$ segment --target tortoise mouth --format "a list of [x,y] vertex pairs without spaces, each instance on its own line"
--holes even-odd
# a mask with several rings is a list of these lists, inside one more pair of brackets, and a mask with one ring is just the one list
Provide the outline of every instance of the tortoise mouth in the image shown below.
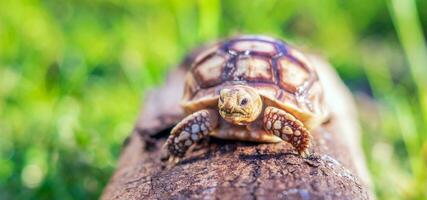
[[220,111],[221,116],[227,121],[231,123],[239,125],[243,125],[251,122],[253,120],[250,120],[251,118],[249,114],[243,111],[232,111],[234,112],[226,111]]
[[237,110],[232,110],[234,111],[229,110],[225,110],[223,111],[222,111],[225,115],[230,116],[244,116],[248,115],[248,113],[242,110],[241,111]]

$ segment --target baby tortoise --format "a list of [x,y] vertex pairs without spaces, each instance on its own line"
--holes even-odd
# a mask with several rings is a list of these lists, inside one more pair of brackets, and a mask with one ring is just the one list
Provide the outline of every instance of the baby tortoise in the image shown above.
[[214,44],[198,52],[193,59],[186,77],[185,88],[182,104],[183,109],[188,115],[172,129],[171,134],[164,146],[173,157],[183,157],[190,146],[202,139],[210,135],[218,138],[260,142],[272,142],[287,141],[304,157],[308,156],[311,136],[309,131],[318,126],[326,120],[323,98],[322,88],[315,71],[305,56],[299,51],[280,40],[274,38],[262,36],[240,36]]

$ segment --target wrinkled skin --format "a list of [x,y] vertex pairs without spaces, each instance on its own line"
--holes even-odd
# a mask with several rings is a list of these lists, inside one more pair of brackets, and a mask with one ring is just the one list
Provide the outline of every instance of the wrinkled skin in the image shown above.
[[222,89],[220,92],[220,97],[218,103],[219,112],[222,117],[227,121],[234,124],[239,125],[243,125],[248,124],[256,120],[261,112],[262,108],[262,101],[260,95],[252,88],[240,85],[236,85],[231,88]]

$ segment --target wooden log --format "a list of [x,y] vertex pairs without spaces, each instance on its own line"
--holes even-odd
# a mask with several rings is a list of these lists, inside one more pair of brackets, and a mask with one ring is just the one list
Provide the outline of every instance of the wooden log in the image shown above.
[[332,114],[330,121],[313,131],[314,139],[311,156],[305,159],[297,155],[290,145],[284,142],[275,144],[263,144],[215,139],[199,144],[180,162],[173,167],[160,160],[162,154],[161,149],[173,125],[183,117],[179,104],[183,89],[185,69],[179,68],[172,72],[164,86],[152,91],[147,97],[139,119],[132,134],[125,142],[116,171],[102,194],[101,199],[252,199],[371,199],[370,182],[360,144],[360,134],[355,106],[351,94],[328,63],[316,56],[309,56],[316,67],[322,84],[325,90],[325,97]]

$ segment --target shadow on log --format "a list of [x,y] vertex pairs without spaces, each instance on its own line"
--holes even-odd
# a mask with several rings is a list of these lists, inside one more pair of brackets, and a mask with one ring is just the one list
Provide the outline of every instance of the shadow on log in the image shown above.
[[179,106],[180,99],[182,95],[185,71],[180,68],[171,73],[165,86],[151,92],[147,97],[140,117],[131,136],[125,141],[116,172],[112,177],[101,198],[106,199],[224,199],[371,199],[370,183],[359,139],[360,135],[354,103],[350,93],[329,65],[321,59],[315,56],[309,57],[317,69],[320,79],[325,91],[325,97],[332,114],[331,121],[312,131],[314,139],[311,156],[305,159],[298,156],[290,144],[284,142],[275,144],[263,144],[233,141],[227,141],[211,138],[209,142],[200,143],[180,162],[175,167],[161,161],[161,148],[169,134],[171,127],[182,118],[182,111]]

